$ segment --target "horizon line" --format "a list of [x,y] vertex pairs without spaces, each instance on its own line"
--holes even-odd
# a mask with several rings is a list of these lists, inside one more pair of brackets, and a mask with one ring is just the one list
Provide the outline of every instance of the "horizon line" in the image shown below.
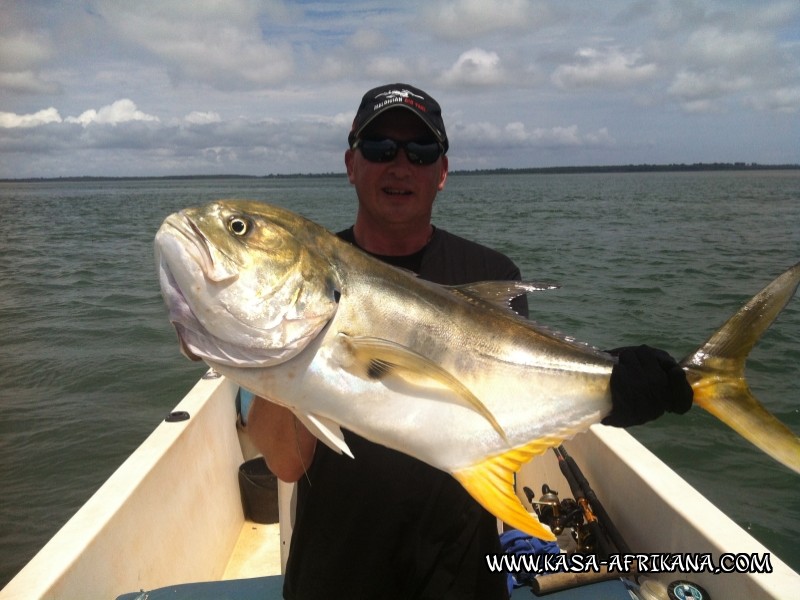
[[[800,164],[789,163],[779,164],[771,164],[736,162],[715,162],[709,163],[676,163],[658,164],[644,163],[636,164],[539,167],[504,167],[473,169],[462,169],[449,171],[448,175],[516,174],[622,173],[627,172],[709,171],[762,170],[789,170],[800,169]],[[259,175],[253,175],[229,173],[221,174],[123,175],[75,175],[8,178],[0,178],[0,182],[74,181],[99,180],[128,180],[147,179],[151,180],[212,179],[257,179],[319,177],[345,177],[347,172],[338,172],[314,173],[279,173]]]

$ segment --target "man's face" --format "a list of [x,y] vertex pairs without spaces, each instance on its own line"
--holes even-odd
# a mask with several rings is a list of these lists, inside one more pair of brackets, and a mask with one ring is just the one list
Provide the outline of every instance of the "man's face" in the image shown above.
[[[431,165],[417,165],[409,162],[404,150],[400,149],[393,160],[382,163],[374,163],[365,159],[359,149],[346,151],[345,161],[350,182],[355,186],[359,202],[360,217],[366,217],[371,227],[414,226],[427,227],[430,222],[433,203],[437,192],[443,189],[447,175],[447,156],[442,156]],[[412,113],[404,109],[395,109],[383,113],[370,124],[361,137],[365,139],[389,138],[400,142],[413,141],[435,141],[435,137],[425,124]]]

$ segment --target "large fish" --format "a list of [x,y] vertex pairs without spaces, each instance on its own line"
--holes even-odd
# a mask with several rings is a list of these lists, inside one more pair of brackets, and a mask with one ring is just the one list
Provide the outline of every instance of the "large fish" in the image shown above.
[[[252,391],[290,408],[319,439],[336,450],[350,454],[339,426],[373,441],[415,457],[454,476],[479,503],[506,523],[546,540],[555,537],[524,509],[512,489],[514,472],[531,457],[600,421],[611,409],[609,381],[614,359],[605,353],[553,333],[513,314],[507,306],[511,298],[546,286],[528,282],[485,282],[455,287],[437,286],[372,258],[313,223],[285,209],[254,202],[220,200],[202,208],[188,209],[167,217],[156,236],[156,253],[162,291],[185,355],[202,361]],[[755,296],[700,348],[681,362],[694,391],[695,401],[780,462],[800,473],[800,440],[757,402],[744,379],[744,361],[751,348],[793,295],[800,281],[800,262]]]

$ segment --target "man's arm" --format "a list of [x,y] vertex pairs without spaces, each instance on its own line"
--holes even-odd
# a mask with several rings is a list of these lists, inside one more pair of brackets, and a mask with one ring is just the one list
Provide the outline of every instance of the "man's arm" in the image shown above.
[[255,446],[263,455],[270,470],[280,479],[287,482],[295,482],[307,471],[313,459],[317,440],[289,409],[257,396],[248,411],[245,430]]

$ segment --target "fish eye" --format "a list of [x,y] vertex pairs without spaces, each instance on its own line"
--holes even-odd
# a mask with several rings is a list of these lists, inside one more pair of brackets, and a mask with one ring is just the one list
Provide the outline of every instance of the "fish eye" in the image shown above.
[[238,216],[231,216],[228,221],[228,228],[230,232],[239,237],[243,237],[249,233],[252,227],[250,220],[244,217]]

